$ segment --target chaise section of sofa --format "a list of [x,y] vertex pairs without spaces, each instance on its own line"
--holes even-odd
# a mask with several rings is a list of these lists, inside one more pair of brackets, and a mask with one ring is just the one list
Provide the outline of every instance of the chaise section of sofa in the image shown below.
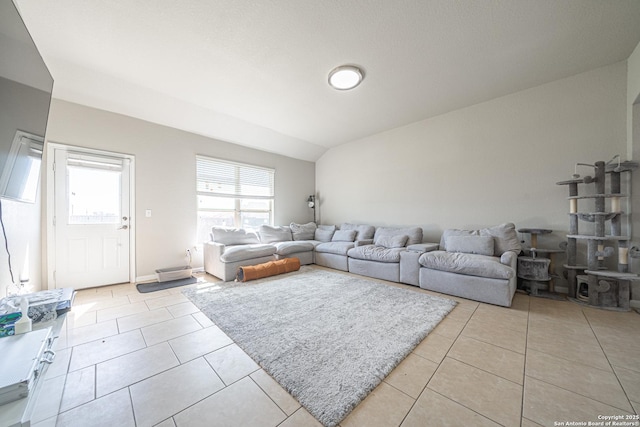
[[316,227],[314,223],[305,224],[303,225],[293,223],[289,226],[272,226],[264,225],[260,226],[258,233],[261,242],[275,246],[276,250],[274,257],[277,259],[292,258],[294,257],[299,259],[301,265],[314,264],[314,250],[316,242],[313,240]]
[[256,233],[249,232],[243,229],[232,229],[220,227],[213,227],[211,234],[211,241],[204,243],[204,267],[206,272],[219,278],[224,281],[234,280],[237,272],[238,267],[258,264],[271,261],[275,259],[276,247],[272,245],[261,243]]
[[449,229],[444,231],[440,244],[440,250],[425,253],[420,256],[419,284],[421,288],[483,302],[509,307],[517,286],[516,270],[517,266],[517,257],[522,249],[513,223],[506,223],[494,227],[477,230],[465,230]]

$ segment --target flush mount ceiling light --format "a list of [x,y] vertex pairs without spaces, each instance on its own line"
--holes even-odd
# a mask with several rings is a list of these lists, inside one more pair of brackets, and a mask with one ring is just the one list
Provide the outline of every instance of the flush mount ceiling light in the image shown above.
[[328,81],[329,85],[338,90],[349,90],[354,88],[360,84],[364,77],[364,75],[361,69],[355,66],[349,65],[344,65],[334,68],[329,74]]

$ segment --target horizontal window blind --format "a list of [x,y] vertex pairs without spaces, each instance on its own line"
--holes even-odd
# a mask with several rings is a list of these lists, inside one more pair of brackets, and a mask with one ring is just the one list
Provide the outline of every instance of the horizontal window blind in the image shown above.
[[90,155],[82,153],[71,152],[68,152],[67,165],[71,167],[83,167],[93,169],[99,169],[117,171],[122,171],[123,167],[123,159],[97,155]]
[[274,198],[274,177],[275,171],[271,169],[227,161],[197,155],[196,159],[197,167],[197,192],[214,196],[248,198]]

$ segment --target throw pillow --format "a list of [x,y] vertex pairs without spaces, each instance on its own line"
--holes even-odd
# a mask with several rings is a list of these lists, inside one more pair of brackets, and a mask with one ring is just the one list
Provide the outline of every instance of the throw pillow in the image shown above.
[[269,243],[285,241],[292,241],[292,236],[291,231],[289,227],[261,225],[258,233],[260,237],[260,241],[263,243]]
[[490,236],[452,235],[454,236],[448,236],[446,240],[446,252],[452,252],[474,254],[490,256],[494,256],[494,238]]
[[375,231],[374,240],[376,240],[380,237],[384,235],[391,236],[401,235],[406,235],[408,238],[406,245],[417,244],[422,243],[423,237],[423,232],[422,228],[418,227],[408,227],[404,228],[392,227],[378,227]]
[[381,246],[387,248],[400,248],[405,246],[410,236],[404,235],[381,235],[375,240],[374,244],[377,246]]
[[315,236],[315,232],[317,227],[314,222],[310,222],[306,224],[302,224],[292,223],[291,222],[290,227],[292,235],[294,241],[303,240],[313,240]]
[[375,231],[375,227],[370,225],[362,225],[346,223],[343,223],[340,227],[341,230],[356,230],[356,238],[353,240],[360,240],[373,239]]
[[336,229],[335,225],[319,225],[315,232],[315,237],[314,235],[315,240],[322,242],[330,242]]
[[332,239],[330,240],[333,242],[353,242],[355,239],[357,232],[356,230],[337,230],[333,235]]
[[478,236],[480,235],[478,230],[469,230],[449,229],[445,229],[442,235],[440,242],[440,249],[447,251],[447,242],[450,236]]

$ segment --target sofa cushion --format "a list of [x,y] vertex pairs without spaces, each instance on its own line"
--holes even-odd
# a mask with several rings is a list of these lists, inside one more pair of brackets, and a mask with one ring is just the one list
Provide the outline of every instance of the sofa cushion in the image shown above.
[[510,279],[514,277],[515,271],[508,266],[501,264],[499,258],[473,254],[457,253],[442,251],[435,251],[422,254],[419,259],[419,263],[424,267],[436,270],[467,275],[500,279]]
[[400,263],[400,253],[406,250],[404,247],[388,248],[382,246],[372,245],[366,245],[362,246],[359,246],[349,250],[347,254],[351,258],[388,263]]
[[315,245],[308,241],[290,241],[286,242],[279,242],[271,244],[276,247],[276,254],[281,255],[290,255],[296,253],[313,251]]
[[379,246],[387,248],[401,248],[405,247],[409,238],[407,235],[381,235],[376,238],[374,242],[376,246]]
[[374,241],[380,237],[385,236],[400,236],[404,235],[408,236],[408,245],[422,243],[423,237],[423,232],[422,228],[418,227],[396,228],[398,227],[378,227],[375,231]]
[[276,251],[276,247],[269,244],[251,244],[247,245],[228,246],[220,257],[220,261],[227,263],[246,260],[256,258],[273,255]]
[[330,242],[336,230],[336,225],[319,225],[315,231],[315,240],[322,242]]
[[363,225],[344,223],[340,226],[340,230],[355,230],[357,234],[356,235],[355,240],[359,240],[372,239],[374,236],[375,231],[375,227],[370,225]]
[[261,225],[258,232],[260,239],[261,243],[269,243],[285,241],[292,241],[292,236],[291,230],[289,227],[281,226],[277,226]]
[[352,242],[356,239],[357,231],[355,230],[336,230],[332,237],[331,241],[334,242]]
[[522,247],[513,223],[505,223],[497,226],[480,230],[480,235],[485,236],[490,236],[494,237],[495,243],[495,248],[494,255],[501,256],[504,252],[511,251],[518,253],[522,250]]
[[466,230],[450,229],[444,230],[439,247],[444,250],[447,248],[446,243],[448,237],[453,236],[468,236],[472,235],[477,236],[490,236],[494,238],[494,256],[500,256],[507,251],[512,251],[519,253],[522,248],[513,223],[505,223],[498,226],[476,230]]
[[494,255],[494,238],[490,236],[448,236],[446,242],[446,252],[454,252],[492,256]]
[[314,240],[315,236],[315,231],[317,227],[314,222],[310,222],[306,224],[302,224],[292,223],[290,224],[290,228],[293,240],[295,241],[304,240]]
[[349,250],[354,247],[354,242],[327,242],[319,244],[314,248],[316,252],[324,253],[328,253],[346,256]]
[[256,233],[247,231],[243,229],[238,229],[222,227],[212,227],[212,240],[218,243],[226,245],[256,244],[260,243],[259,239]]

